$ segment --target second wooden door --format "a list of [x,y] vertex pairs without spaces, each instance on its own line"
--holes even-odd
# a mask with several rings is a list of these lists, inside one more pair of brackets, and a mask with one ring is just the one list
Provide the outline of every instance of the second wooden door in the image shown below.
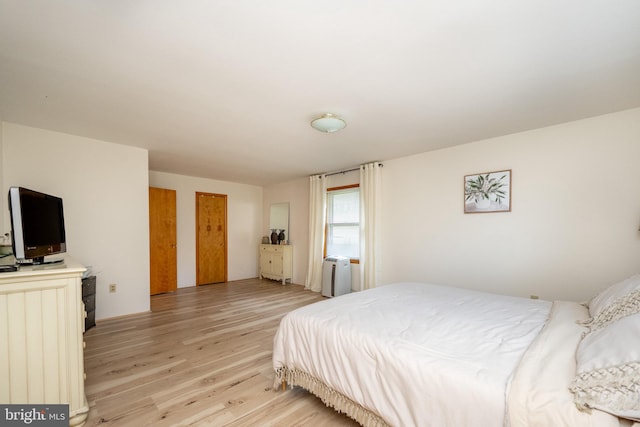
[[197,285],[225,282],[227,278],[227,195],[196,192],[196,199],[196,275]]

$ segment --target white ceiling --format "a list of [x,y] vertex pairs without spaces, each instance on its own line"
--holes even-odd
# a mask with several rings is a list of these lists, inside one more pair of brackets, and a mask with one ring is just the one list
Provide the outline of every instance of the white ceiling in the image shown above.
[[[640,106],[640,0],[407,0],[403,1],[305,0],[201,0],[195,1],[141,0],[0,0],[0,120],[147,148],[153,170],[261,185],[266,185],[321,172],[351,167],[367,161],[388,159]],[[349,123],[343,131],[323,135],[309,126],[311,119],[327,111],[340,115]]]

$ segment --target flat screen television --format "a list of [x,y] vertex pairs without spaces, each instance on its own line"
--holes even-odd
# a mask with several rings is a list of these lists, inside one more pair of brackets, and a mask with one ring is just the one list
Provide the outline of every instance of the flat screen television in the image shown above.
[[11,226],[13,252],[18,263],[28,263],[39,264],[62,261],[60,259],[45,262],[44,256],[58,254],[66,252],[66,239],[62,198],[20,187],[11,187],[8,194]]

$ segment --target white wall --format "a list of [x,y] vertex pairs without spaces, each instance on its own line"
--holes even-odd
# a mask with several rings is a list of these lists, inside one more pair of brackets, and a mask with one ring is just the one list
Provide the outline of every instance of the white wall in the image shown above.
[[[63,197],[68,253],[84,265],[91,266],[97,277],[96,318],[100,319],[149,310],[148,186],[148,155],[147,150],[4,122],[2,126],[2,194],[6,195],[10,186],[21,186]],[[2,233],[9,230],[9,215],[5,212]],[[109,294],[107,286],[112,283],[117,284],[117,292]],[[8,208],[3,204],[3,213]]]
[[[640,180],[640,109],[626,111],[384,162],[383,188],[383,283],[402,281],[426,281],[524,296],[534,294],[547,299],[585,300],[608,284],[640,271],[640,192],[637,187]],[[512,168],[512,213],[463,214],[463,175]]]
[[196,231],[195,192],[227,194],[228,242],[228,277],[229,281],[258,277],[258,249],[262,234],[262,187],[153,171],[149,171],[149,186],[176,190],[177,218],[177,241],[178,287],[196,286]]
[[[609,284],[640,271],[640,192],[637,188],[640,178],[640,108],[530,131],[383,162],[382,221],[382,283],[401,281],[431,282],[528,297],[532,294],[548,299],[584,300]],[[512,168],[512,213],[463,214],[463,175]],[[286,193],[287,197],[277,199],[271,195],[288,184],[265,188],[265,207],[272,201],[290,201],[291,205],[308,204],[308,181],[304,180],[306,193]],[[306,277],[307,232],[293,237],[298,252],[306,251],[303,263],[298,261],[296,277]],[[308,223],[308,211],[303,215]]]

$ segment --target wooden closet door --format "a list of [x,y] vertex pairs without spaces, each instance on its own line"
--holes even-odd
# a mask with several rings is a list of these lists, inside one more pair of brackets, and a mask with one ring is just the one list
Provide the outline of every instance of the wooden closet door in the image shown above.
[[227,281],[227,196],[220,194],[205,193],[197,192],[196,197],[196,215],[197,233],[196,252],[197,263],[196,267],[197,285],[223,282]]
[[150,251],[150,295],[175,291],[177,287],[177,258],[176,215],[176,191],[166,189],[149,187],[149,217]]

